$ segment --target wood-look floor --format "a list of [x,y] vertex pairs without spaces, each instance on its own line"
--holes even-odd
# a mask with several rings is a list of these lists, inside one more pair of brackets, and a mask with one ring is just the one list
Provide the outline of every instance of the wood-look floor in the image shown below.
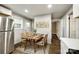
[[[60,54],[60,41],[57,36],[56,34],[52,34],[52,42],[49,46],[48,44],[49,47],[48,52],[48,54]],[[16,47],[17,48],[19,45]]]
[[49,54],[60,54],[61,49],[60,46],[60,41],[56,34],[52,34],[52,44],[50,46],[49,50]]

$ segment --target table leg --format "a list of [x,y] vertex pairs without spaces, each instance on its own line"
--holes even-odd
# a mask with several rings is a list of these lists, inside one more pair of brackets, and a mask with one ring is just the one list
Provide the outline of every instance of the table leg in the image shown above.
[[36,53],[36,49],[35,40],[33,40],[33,45],[34,43],[33,47],[34,45],[34,53]]

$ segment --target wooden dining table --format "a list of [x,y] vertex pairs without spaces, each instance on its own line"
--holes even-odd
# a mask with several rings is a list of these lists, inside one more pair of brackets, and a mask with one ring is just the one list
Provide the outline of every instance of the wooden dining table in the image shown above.
[[37,42],[42,40],[43,36],[44,35],[35,35],[31,37],[30,36],[30,41],[33,43],[34,53],[36,52],[36,47],[35,43],[37,43]]
[[25,36],[27,37],[23,39],[26,39],[27,42],[28,40],[30,44],[33,43],[34,53],[36,52],[36,47],[35,43],[41,40],[42,40],[43,36],[43,34],[33,34],[35,35],[31,35]]

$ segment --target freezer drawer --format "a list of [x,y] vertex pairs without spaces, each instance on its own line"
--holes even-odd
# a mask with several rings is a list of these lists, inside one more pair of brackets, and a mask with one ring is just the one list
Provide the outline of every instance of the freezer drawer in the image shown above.
[[7,32],[0,32],[0,54],[6,54],[12,52],[14,49],[14,31],[9,31]]
[[0,31],[5,31],[6,27],[6,18],[4,18],[0,17]]
[[5,47],[6,50],[5,53],[9,53],[13,51],[14,49],[14,36],[13,31],[8,31],[10,32],[6,32],[5,36],[6,34],[6,42],[5,40],[6,47],[5,45],[6,49]]
[[4,53],[5,45],[5,32],[0,32],[0,54],[3,54]]

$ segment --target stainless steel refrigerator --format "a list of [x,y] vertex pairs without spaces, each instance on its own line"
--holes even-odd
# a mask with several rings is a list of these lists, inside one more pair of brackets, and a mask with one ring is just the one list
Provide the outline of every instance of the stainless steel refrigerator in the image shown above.
[[14,49],[14,28],[13,19],[10,18],[5,16],[0,16],[0,54],[6,54],[11,53]]

